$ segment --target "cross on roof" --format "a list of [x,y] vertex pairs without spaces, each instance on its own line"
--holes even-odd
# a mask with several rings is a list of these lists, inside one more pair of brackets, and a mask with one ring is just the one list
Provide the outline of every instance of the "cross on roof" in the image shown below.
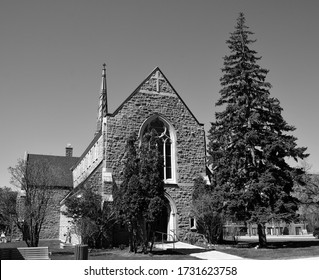
[[156,83],[156,91],[158,92],[160,91],[159,82],[160,80],[164,81],[165,79],[161,77],[160,71],[156,71],[155,75],[154,79],[155,77]]

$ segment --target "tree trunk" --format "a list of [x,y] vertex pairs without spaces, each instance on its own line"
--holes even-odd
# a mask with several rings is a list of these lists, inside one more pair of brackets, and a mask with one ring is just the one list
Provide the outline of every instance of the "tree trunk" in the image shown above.
[[154,244],[155,239],[154,232],[152,232],[151,243],[150,248],[150,252],[152,252]]
[[137,252],[138,242],[137,238],[138,240],[138,236],[137,229],[135,228],[133,228],[132,233],[133,231],[132,240],[133,247],[133,251],[136,255]]
[[145,220],[146,219],[143,219],[142,226],[142,240],[143,246],[142,244],[143,248],[143,253],[146,254],[148,253],[148,239],[147,224]]
[[263,248],[267,247],[267,243],[265,231],[265,225],[260,223],[258,225],[258,230],[259,244],[259,248]]
[[130,252],[134,252],[134,235],[132,227],[130,230],[129,228],[129,242]]
[[154,232],[154,230],[152,224],[150,224],[148,223],[147,229],[148,243],[150,243],[150,252],[152,252],[153,247],[155,239]]

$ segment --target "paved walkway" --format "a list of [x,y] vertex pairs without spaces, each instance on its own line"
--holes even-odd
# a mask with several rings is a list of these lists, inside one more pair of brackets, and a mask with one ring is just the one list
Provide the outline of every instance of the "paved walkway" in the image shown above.
[[190,255],[191,256],[196,257],[200,259],[211,260],[243,260],[245,259],[238,256],[228,254],[221,252],[215,250],[207,251],[201,247],[182,242],[178,241],[179,242],[173,243],[155,244],[155,247],[161,249],[165,250],[168,249],[174,249],[175,251]]
[[213,251],[209,251],[198,253],[194,253],[189,255],[195,257],[202,259],[209,260],[248,260],[241,257],[225,253],[214,250]]

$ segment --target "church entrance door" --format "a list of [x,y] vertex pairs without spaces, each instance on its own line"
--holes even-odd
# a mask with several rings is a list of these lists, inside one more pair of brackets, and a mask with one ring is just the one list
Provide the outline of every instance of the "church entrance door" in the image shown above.
[[161,212],[161,215],[155,223],[155,233],[156,241],[160,241],[162,240],[167,241],[167,234],[168,224],[170,212],[170,207],[168,201],[165,201],[165,206],[164,204],[163,208]]
[[171,197],[167,194],[165,194],[165,204],[162,210],[161,216],[155,224],[155,233],[156,241],[172,241],[176,240],[176,207],[174,202]]

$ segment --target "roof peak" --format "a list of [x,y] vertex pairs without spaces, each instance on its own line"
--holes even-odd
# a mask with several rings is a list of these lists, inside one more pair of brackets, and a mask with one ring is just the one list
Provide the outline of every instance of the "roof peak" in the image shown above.
[[156,66],[136,88],[122,103],[114,112],[107,115],[113,116],[117,114],[128,100],[129,100],[138,92],[149,94],[156,94],[164,96],[173,96],[181,100],[181,101],[185,106],[196,121],[199,125],[203,126],[203,124],[198,121],[181,97],[179,95],[162,71],[159,66]]
[[75,156],[69,157],[68,157],[64,155],[58,155],[46,154],[42,154],[28,153],[27,156],[29,156],[34,157],[32,156],[41,157],[53,157],[58,158],[56,157],[65,158],[80,158]]
[[159,71],[163,74],[163,73],[159,66],[157,66],[154,68],[153,69],[148,76],[149,76],[154,73],[154,72]]

